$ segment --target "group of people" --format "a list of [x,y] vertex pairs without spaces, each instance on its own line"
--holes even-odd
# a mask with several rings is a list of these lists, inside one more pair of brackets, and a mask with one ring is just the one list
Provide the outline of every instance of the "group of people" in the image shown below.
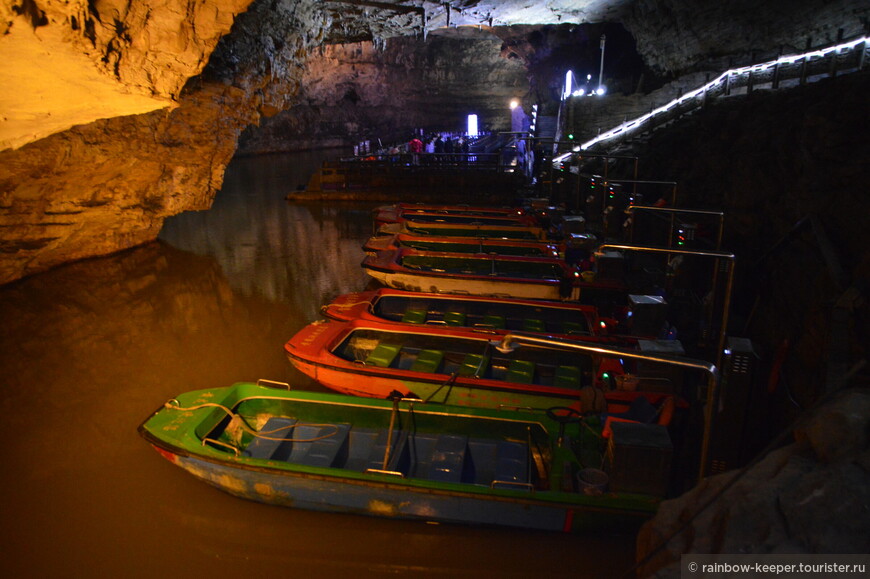
[[[468,154],[470,147],[470,141],[463,135],[459,135],[455,136],[450,133],[434,133],[425,137],[425,141],[421,140],[421,136],[413,135],[408,143],[407,147],[412,156],[412,164],[419,164],[421,153],[437,155],[449,155],[457,153]],[[442,160],[447,158],[442,157],[440,158],[436,157],[436,160]]]

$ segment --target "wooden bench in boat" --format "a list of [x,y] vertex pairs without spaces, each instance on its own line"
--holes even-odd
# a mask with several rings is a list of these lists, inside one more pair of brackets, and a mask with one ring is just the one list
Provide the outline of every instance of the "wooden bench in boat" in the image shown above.
[[466,354],[458,372],[460,376],[468,377],[472,376],[481,377],[485,372],[489,363],[489,357],[487,356],[475,354]]
[[522,360],[513,360],[509,363],[506,379],[507,381],[516,383],[531,384],[534,378],[535,365],[533,362]]
[[528,318],[523,320],[523,330],[527,331],[536,332],[545,332],[546,328],[544,322],[538,319],[530,319]]
[[557,367],[554,376],[554,386],[564,388],[578,389],[582,386],[581,379],[581,370],[576,366],[570,366],[565,365]]
[[244,456],[268,460],[277,460],[308,466],[343,468],[360,472],[373,471],[386,472],[441,482],[466,483],[501,488],[525,488],[531,490],[529,446],[526,442],[473,438],[460,434],[410,434],[405,430],[393,430],[390,456],[385,467],[384,461],[389,435],[388,429],[358,428],[346,423],[316,424],[299,424],[295,418],[272,417],[261,428],[262,437],[257,437],[242,451]]
[[299,423],[293,418],[271,417],[259,431],[263,436],[256,437],[246,448],[243,454],[255,458],[283,461],[310,466],[332,467],[348,437],[351,424],[343,423],[316,425]]
[[428,312],[425,310],[412,309],[408,309],[404,314],[401,321],[405,323],[423,324],[426,320]]
[[432,373],[436,373],[444,357],[444,353],[438,350],[424,350],[426,349],[420,351],[410,368],[411,371]]
[[399,353],[401,349],[400,345],[384,343],[381,343],[376,346],[366,358],[364,362],[368,365],[374,365],[380,367],[390,367],[396,357]]

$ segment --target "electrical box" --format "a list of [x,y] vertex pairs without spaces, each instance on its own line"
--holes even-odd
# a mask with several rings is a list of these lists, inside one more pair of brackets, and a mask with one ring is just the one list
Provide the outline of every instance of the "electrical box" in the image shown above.
[[621,252],[615,251],[604,251],[596,253],[596,265],[597,279],[602,280],[610,280],[623,281],[625,274],[625,261],[624,256]]
[[629,330],[631,335],[657,338],[661,332],[667,317],[667,303],[663,297],[652,295],[628,295],[630,313]]
[[624,422],[612,422],[611,427],[612,433],[608,443],[608,455],[610,470],[610,490],[616,492],[631,492],[663,497],[667,494],[669,484],[673,447],[667,428],[661,425]]
[[709,474],[715,474],[743,466],[767,443],[764,435],[766,410],[764,406],[763,392],[756,383],[758,357],[750,340],[745,338],[728,337],[722,361],[722,375],[719,386],[718,401],[714,409],[713,422],[709,453],[710,457]]
[[[685,369],[681,367],[652,361],[640,360],[637,364],[638,390],[683,395],[683,390]],[[642,353],[668,357],[685,357],[685,352],[681,342],[677,340],[656,340],[638,339],[638,348]]]

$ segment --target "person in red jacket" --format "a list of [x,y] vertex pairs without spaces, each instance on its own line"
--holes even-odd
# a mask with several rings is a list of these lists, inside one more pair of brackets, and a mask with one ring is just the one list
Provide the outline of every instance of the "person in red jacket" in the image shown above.
[[413,136],[409,143],[408,148],[411,153],[412,157],[412,165],[419,165],[419,155],[423,149],[423,144],[421,140],[417,136]]

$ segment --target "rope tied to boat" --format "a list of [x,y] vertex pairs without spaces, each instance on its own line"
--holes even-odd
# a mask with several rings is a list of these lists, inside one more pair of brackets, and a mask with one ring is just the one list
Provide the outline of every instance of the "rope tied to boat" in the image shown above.
[[[223,405],[216,403],[205,403],[188,407],[182,407],[177,399],[173,398],[164,403],[164,408],[172,410],[185,411],[193,411],[205,408],[218,408],[224,411],[231,419],[230,424],[235,424],[250,435],[267,440],[293,442],[314,442],[334,436],[339,433],[339,425],[327,423],[302,423],[298,422],[267,431],[257,430],[251,427],[242,415]],[[318,436],[305,438],[288,438],[284,436],[273,436],[279,433],[293,429],[300,426],[309,427],[330,427],[332,431]],[[224,446],[232,446],[225,443],[206,438],[201,442],[204,446],[208,440]]]

